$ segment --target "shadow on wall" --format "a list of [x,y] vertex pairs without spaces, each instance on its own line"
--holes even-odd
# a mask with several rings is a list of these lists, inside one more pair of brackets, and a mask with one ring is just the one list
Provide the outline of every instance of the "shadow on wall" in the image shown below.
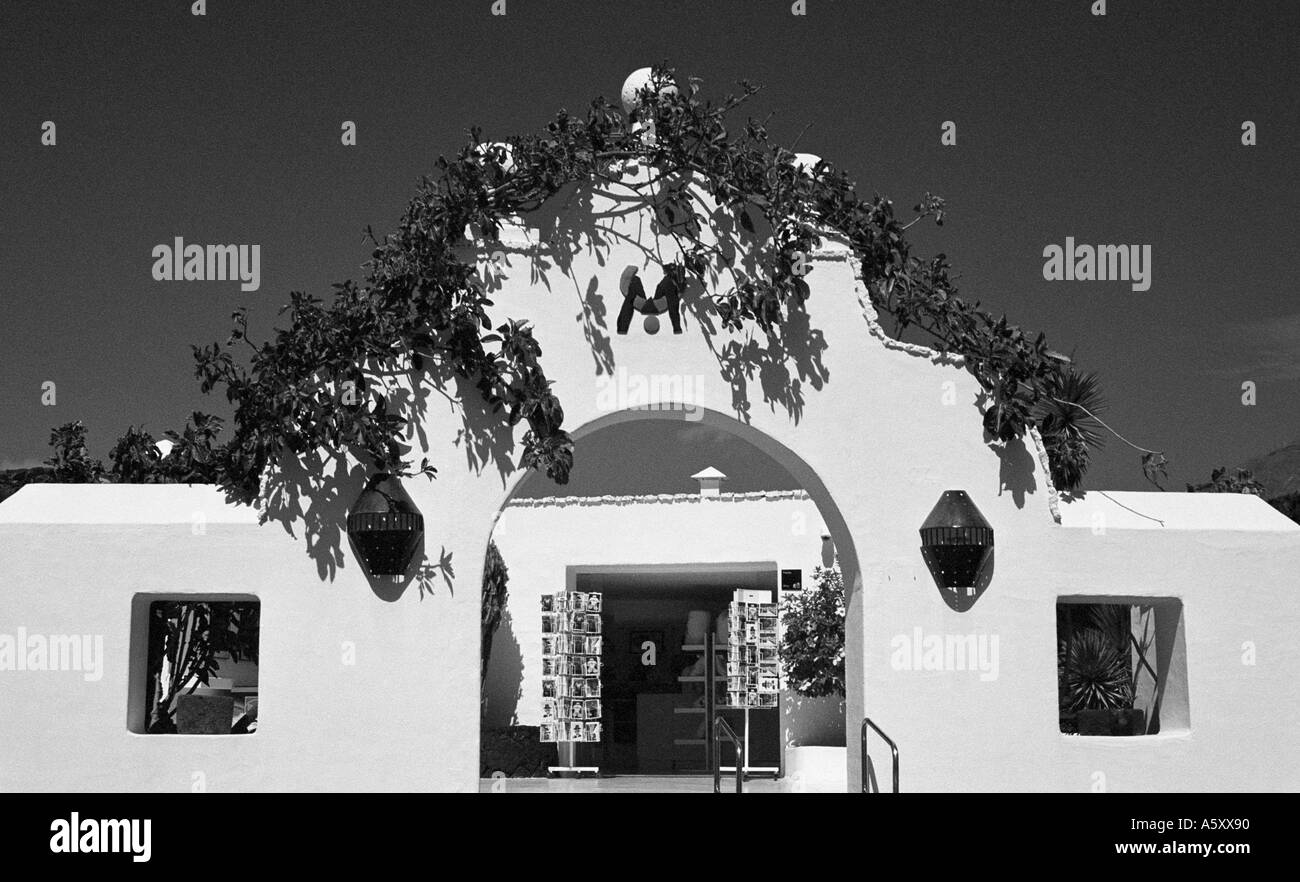
[[[633,276],[640,276],[649,291],[692,243],[684,223],[668,223],[661,201],[662,187],[638,190],[612,183],[607,186],[570,185],[527,218],[550,247],[543,253],[535,253],[530,265],[530,282],[553,290],[550,270],[556,269],[572,283],[580,311],[576,318],[592,351],[595,374],[611,374],[616,366],[607,322],[612,298],[622,305]],[[796,423],[802,417],[805,384],[819,390],[830,377],[822,359],[827,346],[823,332],[814,328],[803,303],[792,298],[787,304],[787,319],[778,330],[741,341],[725,335],[713,307],[714,299],[734,293],[747,279],[758,277],[757,244],[771,233],[760,217],[752,234],[742,229],[734,211],[712,205],[701,192],[694,202],[706,214],[714,241],[708,245],[713,259],[707,263],[703,281],[688,273],[681,297],[681,316],[684,332],[697,328],[717,361],[721,378],[731,388],[734,416],[747,423],[751,412],[750,385],[756,378],[765,404],[783,408]],[[611,222],[642,213],[651,234],[649,245],[609,226]],[[615,266],[611,259],[614,245],[632,246],[640,255],[640,265]],[[574,274],[574,259],[581,254],[593,258],[601,269],[584,283]],[[597,195],[615,201],[612,207],[597,213],[594,200]],[[663,249],[663,240],[672,240],[672,248]]]
[[300,522],[308,556],[316,563],[318,575],[322,581],[333,581],[339,569],[349,565],[342,548],[347,509],[363,490],[367,479],[365,469],[358,464],[348,464],[344,457],[313,453],[302,457],[283,456],[273,471],[269,469],[263,485],[263,519],[279,523],[288,535],[298,539],[295,527]]
[[[1024,507],[1027,495],[1031,495],[1037,491],[1035,472],[1037,462],[1034,454],[1026,444],[1027,435],[1004,442],[998,440],[986,428],[983,433],[983,441],[997,456],[1000,462],[998,495],[1010,491],[1014,503],[1019,509]],[[986,409],[990,406],[991,398],[987,392],[980,391],[972,402],[979,420],[983,420]]]
[[990,447],[995,450],[1000,461],[999,480],[999,495],[1005,491],[1009,491],[1017,508],[1024,508],[1026,496],[1035,493],[1037,489],[1035,474],[1036,459],[1027,447],[1023,438],[1016,438],[1004,443],[991,443]]
[[[550,247],[534,252],[528,264],[529,282],[552,290],[554,285],[572,286],[579,308],[576,318],[591,351],[595,375],[613,373],[615,358],[608,324],[611,299],[623,300],[631,275],[628,265],[611,263],[614,246],[631,246],[641,258],[631,269],[658,280],[692,243],[682,223],[668,224],[661,203],[661,182],[637,189],[613,183],[570,185],[526,218]],[[742,230],[734,212],[714,206],[701,191],[694,198],[711,225],[703,234],[710,237],[704,284],[689,274],[680,299],[684,332],[699,332],[717,361],[720,377],[731,388],[734,417],[748,424],[751,412],[750,387],[755,381],[768,408],[780,407],[797,423],[803,415],[805,388],[820,389],[830,377],[821,359],[827,347],[822,331],[813,328],[803,303],[795,296],[786,305],[788,319],[777,329],[734,337],[719,326],[713,300],[734,295],[747,278],[758,277],[757,247],[771,232],[759,218],[752,233]],[[358,382],[359,407],[381,408],[413,428],[412,443],[399,452],[409,461],[431,447],[424,428],[430,405],[449,408],[462,420],[454,444],[463,451],[465,465],[475,473],[496,470],[503,490],[518,467],[515,432],[482,397],[473,380],[457,375],[449,365],[428,359],[418,365],[362,365],[352,375]],[[379,467],[350,461],[347,456],[310,452],[298,456],[288,454],[268,472],[262,489],[267,501],[263,519],[278,522],[295,539],[299,529],[322,582],[334,580],[340,567],[360,565],[354,549],[345,553],[346,512]],[[417,579],[421,593],[433,589],[439,576],[450,590],[454,579],[451,556],[443,548],[436,561],[425,561],[422,547],[404,577],[368,577],[374,595],[385,602],[397,601]],[[502,286],[501,269],[485,258],[494,250],[490,242],[476,253],[483,285],[489,292]],[[574,260],[582,254],[594,260],[600,269],[584,282],[575,273]],[[433,465],[444,470],[455,466],[432,449]],[[632,218],[635,236],[614,227],[617,221]],[[595,197],[611,200],[596,211]],[[321,376],[327,385],[345,378]],[[565,344],[541,339],[541,346]]]
[[765,405],[782,408],[797,423],[802,418],[804,403],[804,383],[819,391],[830,377],[822,359],[827,346],[823,332],[812,327],[804,302],[792,297],[786,304],[786,318],[778,330],[762,335],[756,333],[744,341],[723,338],[711,305],[714,298],[734,291],[759,272],[753,243],[771,234],[770,228],[761,217],[752,236],[742,231],[736,213],[719,206],[709,214],[710,225],[718,239],[718,250],[729,258],[710,262],[705,273],[707,288],[690,275],[682,299],[686,311],[695,319],[719,365],[720,375],[732,390],[732,405],[736,418],[748,424],[751,411],[749,385],[756,377]]
[[[320,581],[333,581],[339,570],[350,564],[360,567],[360,557],[350,538],[344,542],[347,513],[370,479],[380,471],[378,466],[368,467],[344,455],[314,451],[298,456],[286,455],[266,473],[263,485],[263,520],[278,522],[289,536],[297,538],[300,523],[307,554],[315,561]],[[433,392],[447,400],[463,420],[454,445],[463,449],[467,467],[476,472],[495,467],[504,487],[508,476],[515,470],[513,429],[503,424],[471,383],[442,364],[426,368],[366,373],[364,388],[383,391],[388,413],[402,418],[414,431],[414,437],[423,449],[429,447],[424,425]],[[365,575],[375,596],[388,603],[400,599],[413,582],[418,584],[421,596],[435,589],[438,579],[454,594],[453,556],[442,546],[435,561],[429,557],[425,534],[405,574],[395,577]],[[398,452],[405,458],[412,458],[415,448],[408,444]],[[417,476],[403,481],[428,480]]]
[[[320,581],[333,581],[339,570],[351,565],[360,568],[360,555],[349,537],[344,542],[347,511],[365,487],[371,473],[358,463],[348,463],[340,456],[325,456],[317,453],[297,458],[286,457],[265,480],[263,520],[279,523],[288,535],[297,539],[296,525],[300,523],[307,554],[315,563]],[[418,582],[421,595],[434,589],[436,577],[441,576],[449,591],[454,591],[454,573],[451,557],[443,548],[436,563],[429,563],[423,537],[406,574],[398,577],[365,575],[375,597],[391,603],[401,598],[412,582]]]
[[517,724],[518,705],[522,695],[522,688],[524,661],[520,645],[514,632],[512,615],[508,610],[503,613],[501,621],[494,635],[486,679],[483,685],[484,703],[482,713],[482,725],[486,728],[500,728]]
[[940,588],[939,593],[946,605],[955,612],[962,613],[968,612],[979,600],[988,588],[994,577],[996,562],[996,547],[989,550],[987,561],[980,573],[975,585],[967,587],[951,588]]

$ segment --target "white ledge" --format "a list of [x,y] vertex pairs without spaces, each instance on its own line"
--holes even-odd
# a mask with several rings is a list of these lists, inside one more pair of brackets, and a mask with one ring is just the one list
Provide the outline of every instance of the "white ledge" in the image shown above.
[[1300,532],[1300,524],[1295,523],[1258,496],[1238,493],[1203,493],[1108,491],[1093,490],[1063,499],[1061,508],[1062,526],[1068,528],[1103,530],[1170,530]]
[[189,523],[258,525],[258,513],[255,508],[227,502],[223,491],[214,484],[26,484],[0,505],[0,524],[168,524]]

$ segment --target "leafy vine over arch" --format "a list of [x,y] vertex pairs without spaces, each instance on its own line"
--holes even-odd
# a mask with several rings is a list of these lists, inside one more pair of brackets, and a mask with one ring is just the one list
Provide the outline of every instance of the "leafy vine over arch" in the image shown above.
[[[801,260],[829,230],[846,239],[861,262],[863,281],[878,312],[894,317],[896,335],[915,328],[938,350],[960,354],[987,394],[983,426],[996,439],[1011,440],[1033,426],[1042,430],[1057,487],[1073,489],[1082,479],[1096,435],[1096,378],[1084,383],[1068,357],[1048,349],[1042,334],[1033,337],[958,297],[944,254],[925,261],[912,255],[904,231],[922,218],[944,222],[944,200],[926,193],[907,224],[899,221],[886,197],[860,198],[847,174],[822,161],[811,169],[790,150],[770,143],[765,123],[751,118],[732,130],[731,117],[760,89],[746,81],[718,104],[704,98],[694,77],[679,91],[671,68],[655,68],[631,114],[598,97],[580,117],[561,110],[543,132],[485,145],[477,128],[454,159],[438,158],[436,177],[423,179],[395,232],[373,242],[365,283],[338,283],[332,305],[297,291],[286,308],[290,324],[259,347],[248,340],[247,312],[239,309],[228,342],[193,349],[204,392],[222,385],[236,412],[232,438],[212,452],[212,477],[242,503],[256,500],[264,470],[284,451],[298,456],[322,447],[366,457],[375,467],[403,474],[436,474],[427,460],[414,467],[403,462],[404,417],[390,413],[383,391],[372,390],[349,402],[340,390],[363,389],[362,366],[400,361],[417,371],[432,363],[471,383],[507,425],[527,424],[520,466],[542,470],[558,483],[566,483],[573,459],[573,442],[562,426],[564,413],[539,362],[541,345],[524,319],[495,320],[475,267],[456,254],[471,228],[491,242],[508,219],[537,209],[567,183],[617,177],[620,163],[637,162],[658,173],[656,206],[685,237],[678,272],[700,277],[719,255],[698,239],[699,225],[687,186],[699,186],[752,233],[756,214],[765,219],[773,233],[758,254],[758,270],[709,301],[723,327],[772,329],[784,321],[789,305],[808,296]],[[241,341],[252,351],[246,368],[231,349]]]

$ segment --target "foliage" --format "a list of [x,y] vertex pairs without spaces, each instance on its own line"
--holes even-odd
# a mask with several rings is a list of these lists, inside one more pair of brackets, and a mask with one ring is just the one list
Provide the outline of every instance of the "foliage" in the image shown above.
[[52,430],[49,444],[54,450],[53,456],[45,462],[53,471],[53,483],[94,483],[100,481],[105,473],[101,462],[90,457],[86,443],[86,428],[80,420],[64,424]]
[[800,694],[808,697],[845,696],[845,597],[841,571],[836,566],[829,568],[818,567],[814,572],[814,587],[784,596],[782,606],[783,633],[781,655],[790,684]]
[[44,466],[29,468],[0,470],[0,503],[28,484],[53,483],[53,477],[52,470]]
[[144,483],[157,483],[156,479],[160,474],[161,455],[152,436],[141,427],[127,427],[126,433],[119,437],[109,455],[112,466],[110,472],[115,482],[135,484]]
[[508,599],[508,569],[494,540],[489,540],[483,571],[481,607],[481,683],[486,680],[493,636],[500,624]]
[[[943,199],[926,192],[903,223],[888,198],[860,196],[846,173],[823,161],[806,169],[791,150],[771,143],[764,121],[731,119],[760,88],[746,81],[719,102],[702,98],[697,78],[678,91],[672,70],[661,66],[642,93],[640,109],[627,115],[600,97],[577,116],[561,110],[542,132],[485,145],[476,127],[454,158],[439,157],[434,179],[424,178],[394,233],[375,239],[364,282],[337,283],[331,304],[298,291],[290,294],[287,325],[259,346],[248,338],[248,310],[236,309],[228,341],[192,349],[204,393],[221,386],[234,409],[234,433],[219,445],[220,420],[196,412],[168,457],[160,457],[144,429],[130,428],[114,448],[109,473],[86,455],[81,424],[60,427],[53,464],[56,481],[216,482],[245,504],[257,499],[264,470],[282,454],[297,455],[320,448],[349,452],[393,474],[437,475],[434,464],[406,464],[405,419],[379,389],[365,389],[365,370],[437,372],[467,381],[507,426],[527,425],[520,464],[566,483],[574,446],[563,426],[564,412],[541,366],[542,347],[525,320],[492,317],[492,301],[474,266],[457,256],[468,229],[493,242],[506,219],[534,210],[571,181],[612,181],[632,161],[658,173],[642,197],[682,248],[682,263],[664,267],[674,278],[706,280],[710,267],[726,266],[736,284],[708,292],[707,303],[726,329],[792,333],[782,322],[809,296],[802,259],[829,231],[846,238],[860,262],[864,284],[879,315],[892,317],[895,333],[917,332],[941,352],[958,354],[986,392],[983,424],[992,437],[1005,442],[1036,426],[1043,433],[1056,486],[1072,490],[1082,481],[1092,448],[1100,444],[1096,375],[1078,373],[1067,357],[1048,348],[1042,334],[1033,336],[959,297],[944,254],[925,260],[913,255],[904,232],[925,218],[942,225],[947,210]],[[772,231],[757,255],[757,272],[745,274],[728,255],[703,242],[693,186],[704,190],[751,234],[760,216]],[[1139,448],[1146,476],[1155,482],[1165,474],[1164,454]],[[239,345],[247,347],[247,366],[235,356]]]
[[147,730],[151,733],[174,731],[175,702],[179,695],[191,693],[200,685],[206,686],[220,665],[220,656],[227,653],[235,663],[245,659],[257,662],[260,619],[260,605],[256,603],[216,603],[181,601],[158,601],[151,604],[148,646],[148,680],[146,702],[149,713]]
[[1102,426],[1096,416],[1106,408],[1100,390],[1099,376],[1094,372],[1083,372],[1071,366],[1049,379],[1045,394],[1038,403],[1034,415],[1049,457],[1053,482],[1059,489],[1072,490],[1080,485],[1089,463],[1091,450],[1101,448],[1104,439],[1099,430]]
[[168,429],[164,435],[173,445],[167,456],[161,462],[164,472],[171,481],[193,483],[216,483],[218,475],[214,453],[218,446],[217,437],[223,428],[223,421],[215,416],[195,411],[180,434]]
[[[959,298],[943,254],[925,261],[912,255],[904,231],[923,217],[944,222],[944,200],[926,193],[909,223],[900,223],[888,198],[861,198],[845,173],[824,162],[806,171],[790,150],[771,144],[765,124],[753,118],[737,125],[729,117],[759,90],[747,81],[718,104],[703,98],[694,77],[685,90],[666,90],[673,71],[661,67],[643,92],[641,109],[629,116],[598,98],[580,116],[561,111],[542,133],[509,138],[506,148],[482,143],[478,128],[455,157],[438,159],[436,179],[424,179],[395,232],[375,242],[364,284],[338,283],[332,305],[295,291],[287,308],[289,325],[258,347],[247,338],[247,312],[239,309],[227,343],[193,348],[204,392],[222,386],[235,411],[235,434],[216,453],[216,477],[236,498],[249,503],[257,497],[263,470],[283,453],[294,455],[321,447],[349,452],[393,473],[435,475],[434,466],[408,467],[403,460],[404,419],[393,412],[382,391],[371,390],[349,407],[339,400],[346,383],[362,389],[364,365],[419,372],[428,366],[469,381],[507,425],[527,424],[520,466],[541,469],[560,484],[568,480],[573,443],[562,427],[563,411],[540,364],[541,346],[524,320],[493,318],[490,299],[474,268],[455,254],[469,228],[494,241],[505,218],[536,209],[568,182],[609,179],[630,159],[657,170],[658,188],[644,196],[683,248],[683,261],[669,270],[705,279],[708,266],[731,259],[698,239],[701,223],[688,188],[697,184],[752,232],[756,215],[766,219],[773,233],[759,255],[759,272],[747,276],[731,265],[736,285],[708,294],[722,326],[738,330],[749,324],[772,333],[808,294],[799,259],[830,229],[847,238],[862,264],[862,278],[878,311],[894,318],[897,333],[915,328],[941,350],[960,354],[989,396],[983,424],[994,437],[1004,441],[1023,434],[1050,393],[1072,382],[1061,375],[1070,360],[1048,348],[1041,333],[1035,337]],[[1090,435],[1074,422],[1052,427],[1061,478],[1072,486],[1084,472]],[[245,368],[231,348],[242,341],[252,353]]]
[[167,456],[162,455],[153,436],[141,427],[130,427],[117,441],[109,456],[113,464],[108,476],[116,483],[216,483],[218,478],[213,450],[218,447],[216,439],[224,423],[219,417],[195,411],[182,432],[166,431],[163,437],[172,444]]
[[195,411],[182,432],[166,431],[163,436],[173,444],[166,457],[162,455],[153,436],[141,427],[130,427],[117,440],[109,455],[111,467],[106,469],[101,461],[92,458],[87,451],[85,426],[79,421],[64,424],[52,430],[49,442],[55,454],[45,462],[49,473],[44,481],[55,483],[218,483],[214,451],[218,448],[217,437],[224,423],[219,417]]
[[86,427],[79,421],[66,423],[52,430],[49,444],[55,452],[41,467],[0,471],[0,502],[28,483],[218,483],[216,464],[217,437],[222,427],[222,419],[195,411],[181,433],[168,430],[163,436],[173,444],[166,457],[161,454],[152,435],[140,427],[130,427],[116,442],[110,453],[111,469],[89,455],[86,444]]
[[1250,470],[1237,468],[1230,474],[1226,468],[1220,467],[1212,470],[1210,481],[1195,485],[1187,483],[1187,492],[1215,492],[1244,493],[1261,496],[1265,496],[1265,488],[1261,483],[1254,479]]
[[1082,710],[1132,707],[1134,689],[1130,661],[1131,620],[1129,607],[1114,603],[1058,604],[1057,613],[1058,656],[1058,687],[1061,713],[1065,714]]
[[1297,492],[1273,498],[1268,502],[1285,515],[1300,524],[1300,492]]
[[[543,133],[510,138],[505,146],[483,144],[478,128],[455,157],[438,159],[436,179],[424,179],[395,232],[375,242],[364,283],[340,282],[330,305],[299,291],[290,294],[288,325],[259,347],[248,339],[248,311],[239,308],[227,343],[193,348],[203,391],[222,386],[235,411],[234,434],[224,445],[214,442],[220,421],[197,413],[168,458],[159,458],[146,432],[131,428],[115,447],[110,479],[131,482],[214,480],[242,502],[255,501],[264,469],[283,453],[295,455],[321,447],[353,453],[394,474],[437,474],[426,460],[415,468],[403,462],[405,419],[393,411],[381,390],[365,390],[363,369],[375,365],[418,372],[430,367],[468,381],[508,426],[527,424],[520,464],[566,482],[574,448],[562,426],[564,413],[540,364],[542,348],[524,320],[491,317],[492,301],[473,267],[455,253],[470,228],[493,241],[506,218],[536,209],[567,183],[617,176],[619,163],[634,161],[657,170],[657,188],[644,196],[683,249],[683,263],[665,269],[681,280],[688,272],[701,281],[718,261],[729,267],[737,284],[708,295],[722,326],[739,331],[749,324],[773,333],[810,290],[801,275],[802,258],[828,230],[846,237],[861,262],[863,281],[878,312],[893,318],[896,332],[919,331],[940,351],[960,354],[988,395],[983,424],[992,436],[1004,442],[1037,425],[1048,444],[1054,480],[1065,490],[1078,486],[1098,437],[1088,415],[1072,414],[1064,402],[1095,403],[1096,375],[1080,375],[1038,335],[1034,337],[958,297],[944,254],[925,261],[912,255],[904,231],[922,218],[944,223],[945,201],[927,192],[906,224],[896,219],[890,199],[860,197],[846,174],[821,161],[813,170],[800,166],[791,150],[771,144],[765,123],[751,118],[739,125],[730,118],[759,88],[747,82],[717,104],[700,96],[700,82],[692,77],[685,90],[666,89],[674,73],[661,67],[645,89],[640,109],[629,116],[598,98],[579,116],[560,111]],[[697,184],[752,232],[760,215],[773,231],[758,255],[758,272],[745,276],[724,253],[700,240],[701,221],[690,188]],[[99,480],[93,465],[70,437],[59,480]],[[1145,452],[1143,470],[1162,470],[1163,455]],[[246,368],[234,356],[237,343],[251,352]]]
[[1063,685],[1065,706],[1068,711],[1131,708],[1133,697],[1132,679],[1127,648],[1118,646],[1113,638],[1097,628],[1085,628],[1071,637],[1065,650]]
[[1142,470],[1145,478],[1160,490],[1165,490],[1159,481],[1163,478],[1167,478],[1167,469],[1168,463],[1163,453],[1155,451],[1142,451],[1141,462]]

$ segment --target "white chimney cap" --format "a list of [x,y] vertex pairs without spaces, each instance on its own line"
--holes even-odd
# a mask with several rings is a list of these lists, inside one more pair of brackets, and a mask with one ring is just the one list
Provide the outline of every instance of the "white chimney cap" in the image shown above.
[[719,470],[714,467],[710,466],[691,476],[692,479],[701,480],[724,480],[728,477]]
[[728,477],[715,467],[709,467],[691,476],[699,482],[699,493],[702,498],[718,498],[721,492],[720,488],[722,481]]

